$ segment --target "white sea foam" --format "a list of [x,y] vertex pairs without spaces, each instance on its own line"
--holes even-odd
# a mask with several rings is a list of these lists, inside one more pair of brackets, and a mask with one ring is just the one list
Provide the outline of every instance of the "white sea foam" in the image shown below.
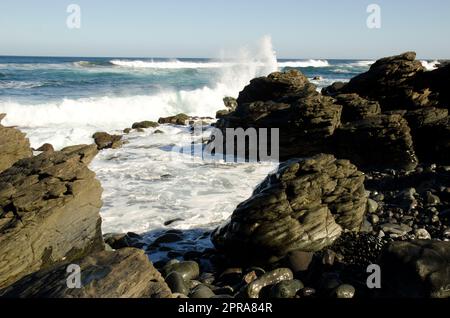
[[324,67],[329,67],[330,65],[328,61],[326,60],[314,60],[310,59],[312,60],[302,61],[288,61],[278,62],[278,66],[281,68],[287,67],[300,68],[313,67],[317,68]]
[[212,68],[219,68],[224,67],[228,65],[228,63],[220,62],[192,62],[180,61],[175,59],[170,61],[157,61],[151,60],[147,61],[139,60],[111,60],[110,63],[114,65],[122,67],[135,68],[165,69],[189,69]]
[[421,60],[422,65],[426,70],[431,71],[437,69],[437,66],[440,62],[436,60],[434,61],[427,61],[423,60],[422,62]]
[[39,87],[43,85],[43,83],[42,82],[22,81],[8,81],[2,80],[4,81],[0,81],[0,89],[27,89]]

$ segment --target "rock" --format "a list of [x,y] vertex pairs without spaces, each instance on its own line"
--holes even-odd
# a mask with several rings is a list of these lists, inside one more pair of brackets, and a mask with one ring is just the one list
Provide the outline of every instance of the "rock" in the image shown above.
[[177,272],[172,272],[166,277],[165,281],[172,292],[173,293],[177,293],[182,294],[187,296],[189,293],[189,289],[185,281],[184,280],[182,275]]
[[381,219],[377,216],[379,215],[373,214],[369,216],[369,221],[374,225],[378,224],[380,220]]
[[450,115],[440,120],[422,126],[413,132],[414,140],[419,158],[424,162],[438,163],[441,164],[446,165],[450,164],[450,156],[446,155],[450,152]]
[[226,97],[222,99],[227,110],[231,112],[235,110],[237,108],[238,104],[236,99],[232,97]]
[[329,249],[328,249],[323,252],[322,263],[324,265],[332,266],[334,263],[336,257],[336,253],[333,251]]
[[219,275],[218,281],[222,283],[223,284],[232,286],[236,285],[240,283],[243,275],[242,268],[228,268]]
[[158,129],[153,132],[155,134],[163,134],[165,133],[161,130]]
[[140,248],[144,246],[143,239],[142,237],[136,234],[130,232],[126,234],[107,233],[109,234],[102,235],[105,242],[106,243],[114,249],[120,249],[130,247]]
[[172,272],[176,272],[182,275],[183,279],[186,281],[194,279],[198,277],[199,275],[199,266],[196,262],[192,261],[182,261],[184,262],[179,262],[171,264],[170,263],[165,266],[164,265],[163,271],[165,276],[166,276]]
[[[32,152],[29,141],[25,134],[15,128],[5,127],[0,124],[0,172],[5,170],[9,168],[17,161],[21,159],[30,157],[32,156]],[[0,122],[7,115],[1,114]]]
[[303,283],[299,280],[286,280],[278,283],[274,285],[271,289],[271,297],[274,298],[294,298],[298,291],[304,288],[304,287]]
[[157,238],[154,242],[155,244],[166,243],[171,243],[180,241],[184,238],[178,234],[174,233],[165,233]]
[[324,87],[321,92],[322,92],[323,95],[330,96],[335,96],[341,94],[342,91],[346,84],[347,83],[339,82],[334,82],[333,84],[327,87]]
[[309,266],[310,265],[313,258],[314,254],[313,252],[307,252],[296,250],[298,251],[292,251],[288,253],[287,258],[288,265],[289,267],[294,273],[301,272],[308,270]]
[[353,298],[355,294],[355,288],[351,285],[346,284],[342,284],[337,288],[336,289],[334,293],[337,299],[338,298]]
[[408,52],[400,55],[384,58],[377,61],[371,66],[369,71],[353,78],[345,85],[336,91],[335,87],[323,90],[324,93],[333,94],[343,94],[355,93],[364,98],[380,102],[383,111],[398,109],[399,105],[406,109],[415,109],[419,107],[428,105],[428,98],[430,91],[415,87],[414,78],[425,71],[420,61],[415,60],[416,54],[413,52]]
[[92,136],[94,139],[95,143],[97,146],[99,150],[107,149],[112,148],[110,149],[115,149],[120,148],[123,144],[121,135],[111,135],[105,132],[97,132]]
[[159,118],[158,123],[161,124],[165,124],[182,125],[186,125],[187,123],[191,118],[191,117],[185,114],[181,113],[174,116],[167,117],[163,118]]
[[293,274],[291,270],[286,268],[279,268],[267,273],[266,273],[259,278],[255,280],[248,284],[245,290],[245,293],[248,298],[258,298],[260,293],[261,289],[267,286],[276,284],[282,281],[289,280],[293,280]]
[[1,125],[1,121],[6,117],[6,114],[4,113],[0,113],[0,123]]
[[404,236],[413,230],[412,229],[412,228],[405,224],[399,224],[385,223],[380,226],[384,233],[395,234],[393,235],[400,236]]
[[199,285],[193,289],[189,296],[191,298],[198,298],[202,299],[211,298],[215,296],[214,292],[208,287],[206,285],[200,284],[202,285]]
[[381,275],[382,283],[382,295],[389,297],[397,297],[420,298],[430,297],[437,298],[446,298],[450,297],[450,269],[449,265],[450,259],[450,242],[433,241],[425,240],[418,240],[407,242],[391,242],[385,249],[379,261],[380,266],[383,270]]
[[431,240],[431,236],[429,232],[425,229],[421,228],[423,229],[417,229],[414,231],[415,237],[419,240]]
[[21,298],[35,297],[56,298],[160,298],[171,298],[170,290],[159,273],[154,267],[142,250],[126,248],[111,252],[103,251],[87,256],[74,263],[80,267],[81,279],[81,288],[68,288],[67,284],[68,280],[68,262],[49,269],[39,271],[23,278],[2,292],[4,297]]
[[426,200],[427,204],[431,206],[435,206],[441,203],[441,202],[440,198],[436,195],[435,195],[429,191],[427,191],[426,194]]
[[132,128],[133,129],[142,129],[155,128],[159,126],[159,124],[155,122],[151,121],[141,121],[143,122],[139,122],[133,123]]
[[132,128],[127,128],[123,130],[124,135],[125,134],[129,134],[131,132]]
[[408,125],[407,121],[399,115],[376,115],[363,120],[351,122],[344,125],[337,129],[334,136],[335,142],[335,152],[338,157],[348,159],[360,168],[367,169],[385,169],[387,168],[408,170],[414,170],[418,161],[413,148],[413,142]]
[[92,252],[105,249],[101,233],[101,219],[99,213],[102,203],[101,199],[102,189],[93,172],[89,170],[87,166],[98,151],[95,145],[86,146],[82,145],[65,148],[61,151],[51,153],[45,152],[37,156],[20,160],[7,170],[0,173],[0,288],[4,288],[28,274],[48,267],[58,262],[75,260]]
[[[322,96],[303,74],[295,70],[281,73],[279,72],[273,73],[266,77],[256,78],[239,94],[238,105],[235,111],[221,117],[215,126],[222,131],[226,138],[226,128],[255,128],[259,134],[258,128],[279,128],[279,156],[282,161],[292,158],[310,156],[322,152],[326,152],[329,148],[330,137],[339,125],[340,121],[342,106],[335,104],[332,98]],[[230,153],[235,149],[226,149]]]
[[36,151],[47,152],[54,152],[54,148],[51,144],[47,143],[44,144],[37,149],[36,150]]
[[369,198],[367,201],[367,212],[370,213],[375,213],[378,209],[379,206],[377,202]]
[[365,99],[356,94],[341,94],[334,97],[336,99],[336,103],[343,106],[342,113],[341,121],[345,123],[364,119],[381,114],[381,108],[378,102]]
[[308,287],[306,287],[302,289],[298,292],[298,294],[301,298],[305,298],[313,296],[316,294],[316,290],[314,288]]
[[251,197],[240,204],[233,213],[229,222],[218,228],[212,234],[212,240],[217,248],[224,251],[230,256],[243,260],[248,259],[254,263],[261,262],[273,262],[296,250],[315,252],[329,245],[340,235],[342,228],[357,232],[362,224],[366,207],[367,197],[364,187],[364,175],[347,160],[336,160],[333,156],[321,154],[307,159],[296,159],[280,164],[278,171],[268,176],[255,190]]

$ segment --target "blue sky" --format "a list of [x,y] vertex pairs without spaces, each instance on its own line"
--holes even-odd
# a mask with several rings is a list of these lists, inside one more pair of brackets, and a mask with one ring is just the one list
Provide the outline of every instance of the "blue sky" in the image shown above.
[[[340,0],[270,0],[130,0],[126,1],[112,0],[28,0],[0,0],[0,55],[102,56],[157,57],[217,57],[221,49],[232,49],[254,42],[265,35],[270,35],[279,58],[375,58],[414,49],[421,58],[450,58],[450,1],[446,0]],[[81,29],[67,29],[66,24],[66,8],[71,2],[81,6]],[[366,9],[371,2],[381,6],[382,29],[369,29],[366,25],[367,14]]]

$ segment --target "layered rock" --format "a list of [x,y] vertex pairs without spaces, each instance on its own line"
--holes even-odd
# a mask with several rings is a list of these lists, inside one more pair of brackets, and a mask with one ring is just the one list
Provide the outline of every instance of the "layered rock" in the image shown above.
[[91,161],[98,151],[95,145],[83,146],[68,147],[58,152],[45,152],[35,157],[20,160],[7,170],[0,174],[0,288],[6,287],[26,275],[38,270],[46,268],[58,262],[74,260],[90,253],[104,248],[100,227],[101,223],[99,211],[102,204],[101,197],[102,189],[93,172],[88,169],[87,165]]
[[382,291],[384,296],[395,297],[410,297],[415,298],[422,297],[446,298],[450,297],[450,242],[420,240],[408,242],[393,242],[388,245],[383,252],[380,259],[380,264],[382,271]]
[[381,108],[378,102],[365,99],[356,94],[341,94],[336,96],[335,95],[336,103],[343,106],[341,121],[345,123],[364,119],[375,116],[381,114]]
[[415,109],[429,104],[429,96],[431,91],[427,89],[416,87],[415,78],[425,70],[420,61],[415,60],[416,56],[416,52],[407,52],[400,55],[384,58],[377,61],[371,66],[369,71],[353,78],[348,84],[343,85],[337,85],[323,90],[323,93],[333,96],[337,94],[342,94],[355,93],[370,100],[378,101],[382,107],[383,111],[397,109]]
[[350,122],[341,126],[336,132],[334,137],[335,141],[335,152],[339,158],[344,158],[350,160],[359,167],[364,168],[378,168],[382,169],[388,167],[397,169],[410,170],[414,169],[417,164],[417,159],[414,150],[410,129],[406,120],[401,116],[396,113],[391,115],[379,115],[370,117],[363,120]]
[[[239,94],[237,109],[227,115],[222,115],[216,125],[226,136],[226,128],[279,128],[279,151],[280,159],[284,160],[295,157],[309,156],[322,152],[326,152],[329,148],[329,138],[340,124],[342,106],[334,104],[334,99],[322,96],[303,74],[295,70],[282,73],[276,72],[266,77],[256,78]],[[229,153],[234,149],[225,149]]]
[[[0,172],[5,170],[12,166],[18,160],[32,156],[32,152],[29,141],[25,134],[15,128],[9,127],[5,127],[0,124]],[[5,114],[0,114],[0,122],[7,115]]]
[[93,254],[74,262],[80,269],[80,288],[68,288],[68,283],[76,285],[76,277],[70,277],[67,271],[69,264],[67,263],[34,273],[23,278],[2,292],[3,297],[23,298],[28,297],[63,298],[171,298],[171,292],[161,275],[154,267],[142,250],[131,248],[125,248],[115,251],[104,251]]
[[189,121],[191,117],[185,114],[181,113],[174,116],[164,117],[159,118],[158,123],[161,124],[165,124],[182,125],[186,125],[188,121]]
[[346,160],[337,160],[331,155],[321,154],[307,159],[294,159],[281,164],[277,172],[268,176],[255,190],[250,198],[239,205],[233,213],[229,222],[214,231],[212,238],[213,242],[218,249],[223,250],[231,256],[242,260],[249,259],[253,261],[268,262],[276,261],[294,250],[311,251],[317,251],[330,244],[339,237],[343,229],[356,231],[360,229],[365,211],[367,196],[364,189],[364,176],[356,167]]

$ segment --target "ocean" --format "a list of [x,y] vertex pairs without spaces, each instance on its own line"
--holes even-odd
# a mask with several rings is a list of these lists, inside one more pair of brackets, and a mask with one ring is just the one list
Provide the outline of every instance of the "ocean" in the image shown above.
[[[213,59],[113,58],[59,57],[0,57],[0,113],[7,113],[2,125],[15,126],[28,134],[32,147],[36,148],[45,143],[51,143],[57,149],[70,145],[93,142],[91,135],[97,131],[119,133],[137,121],[156,120],[160,117],[183,113],[190,115],[214,117],[217,110],[224,108],[222,100],[226,95],[235,97],[252,78],[269,74],[274,71],[292,68],[300,70],[320,89],[336,81],[345,81],[368,70],[373,60],[277,59],[269,46],[255,53],[248,52],[234,59]],[[104,233],[132,231],[143,234],[149,242],[168,228],[182,231],[184,238],[182,243],[174,243],[177,249],[188,250],[210,247],[208,232],[230,216],[236,205],[249,197],[254,187],[276,168],[275,163],[232,163],[220,161],[193,161],[190,155],[172,152],[173,146],[183,147],[190,144],[191,135],[189,128],[165,125],[159,128],[164,134],[153,134],[154,129],[123,136],[127,143],[120,149],[102,151],[90,165],[103,185],[102,229]],[[427,68],[433,68],[436,62],[422,61]],[[158,254],[149,256],[155,261],[166,256]]]

